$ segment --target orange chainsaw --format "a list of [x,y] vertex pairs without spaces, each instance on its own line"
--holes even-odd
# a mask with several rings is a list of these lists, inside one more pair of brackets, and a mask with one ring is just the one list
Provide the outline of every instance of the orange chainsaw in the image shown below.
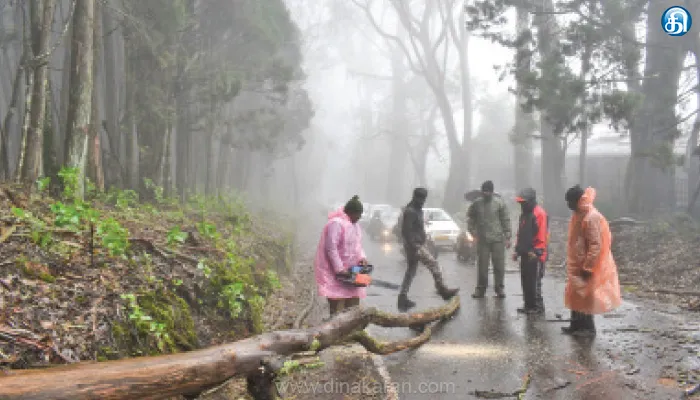
[[371,274],[373,270],[373,265],[357,265],[349,268],[347,272],[337,274],[337,278],[342,282],[348,285],[352,286],[361,287],[365,287],[370,285],[372,281]]

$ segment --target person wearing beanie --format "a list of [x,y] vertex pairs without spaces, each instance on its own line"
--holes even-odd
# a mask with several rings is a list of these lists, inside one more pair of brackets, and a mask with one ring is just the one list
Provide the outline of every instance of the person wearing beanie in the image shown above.
[[520,259],[521,283],[524,301],[524,306],[516,311],[526,314],[543,314],[545,310],[542,294],[542,281],[545,265],[548,255],[549,228],[548,217],[544,209],[537,203],[536,192],[533,188],[527,188],[522,190],[516,198],[521,207],[521,211],[516,238],[515,250],[513,254],[513,261]]
[[467,212],[468,228],[469,232],[475,239],[477,243],[477,275],[477,285],[472,298],[483,298],[488,284],[488,264],[492,261],[493,265],[496,297],[505,298],[504,284],[505,272],[505,249],[511,247],[511,222],[509,212],[505,203],[500,196],[494,196],[494,185],[492,181],[485,181],[481,187],[482,195],[471,204]]
[[358,196],[354,196],[341,208],[329,214],[328,219],[320,238],[315,258],[315,276],[319,295],[328,299],[331,317],[342,310],[360,305],[360,299],[366,297],[366,287],[347,286],[337,278],[338,274],[347,273],[350,267],[358,265],[367,265],[366,255],[362,247],[362,238],[361,229],[357,224],[363,214],[363,205]]
[[566,262],[567,280],[565,291],[565,306],[571,310],[570,326],[562,328],[563,333],[578,336],[591,337],[597,335],[593,315],[607,313],[621,305],[621,294],[617,267],[611,251],[611,234],[608,221],[593,205],[596,195],[596,190],[590,187],[584,190],[577,184],[565,193],[565,200],[572,214],[569,224]]
[[408,264],[398,298],[398,309],[403,312],[415,306],[415,302],[408,299],[408,293],[413,280],[416,274],[419,262],[424,264],[433,276],[436,289],[445,301],[455,296],[459,289],[451,289],[446,287],[441,269],[438,262],[430,253],[426,246],[427,236],[425,229],[425,222],[423,214],[423,207],[428,195],[427,188],[416,188],[413,192],[412,199],[405,208],[401,220],[401,234]]

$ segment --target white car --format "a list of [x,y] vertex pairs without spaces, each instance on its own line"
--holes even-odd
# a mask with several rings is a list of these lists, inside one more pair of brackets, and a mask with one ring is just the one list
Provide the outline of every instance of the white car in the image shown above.
[[455,221],[450,216],[447,212],[440,208],[424,208],[423,211],[426,222],[426,233],[433,241],[438,248],[448,248],[453,250],[458,240],[461,230]]

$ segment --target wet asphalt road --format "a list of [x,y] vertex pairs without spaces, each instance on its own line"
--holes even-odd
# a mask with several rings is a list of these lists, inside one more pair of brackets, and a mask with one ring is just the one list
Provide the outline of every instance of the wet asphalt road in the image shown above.
[[[595,317],[599,335],[593,339],[577,339],[563,335],[560,329],[567,322],[557,321],[556,313],[568,320],[569,313],[563,306],[564,280],[548,271],[543,282],[543,293],[547,310],[545,317],[530,317],[519,315],[515,310],[523,304],[517,265],[510,261],[507,267],[505,300],[496,298],[491,286],[484,299],[471,299],[476,279],[476,266],[459,263],[453,252],[440,253],[439,259],[450,287],[460,287],[461,308],[455,318],[437,327],[431,340],[420,348],[386,356],[384,360],[402,399],[435,399],[518,398],[516,392],[527,385],[523,399],[602,400],[637,399],[660,400],[681,398],[681,389],[671,386],[671,381],[660,379],[667,370],[687,371],[697,368],[698,323],[680,313],[651,311],[649,307],[628,303],[605,317]],[[375,269],[374,278],[400,284],[406,266],[397,244],[382,245],[366,240],[365,250]],[[421,266],[408,296],[419,304],[413,311],[441,305],[445,302],[435,293],[432,278],[427,269]],[[365,304],[398,313],[396,305],[397,290],[373,286],[369,288]],[[381,340],[394,340],[416,335],[406,328],[383,328],[372,326],[368,331]]]

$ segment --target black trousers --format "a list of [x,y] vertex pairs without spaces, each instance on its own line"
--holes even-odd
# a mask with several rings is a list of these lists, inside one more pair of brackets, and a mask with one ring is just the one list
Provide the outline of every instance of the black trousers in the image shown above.
[[524,298],[524,308],[529,309],[535,309],[544,310],[544,304],[542,294],[542,278],[544,275],[544,264],[538,259],[531,259],[526,255],[520,257],[521,284]]

